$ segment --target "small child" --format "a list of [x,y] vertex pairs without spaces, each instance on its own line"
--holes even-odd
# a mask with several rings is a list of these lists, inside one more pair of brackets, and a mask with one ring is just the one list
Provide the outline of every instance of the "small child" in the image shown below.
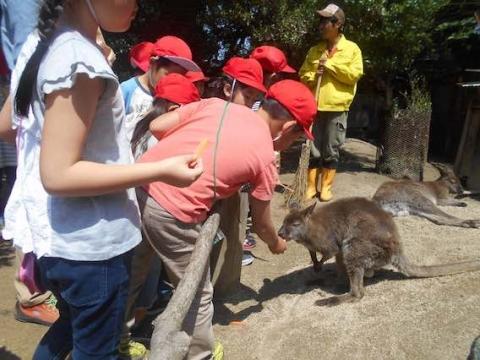
[[[212,79],[207,85],[207,97],[217,97],[226,100],[231,100],[233,104],[244,105],[252,109],[255,104],[260,104],[260,100],[266,92],[262,68],[259,62],[253,58],[249,59],[245,59],[238,57],[232,57],[223,68],[223,74],[220,78]],[[242,266],[253,264],[254,258],[250,251],[257,245],[251,231],[251,218],[249,217],[247,221],[247,229],[246,238],[243,245],[244,253],[242,257]],[[243,194],[249,192],[249,187],[247,183],[242,189]]]
[[[130,141],[136,124],[150,109],[153,99],[157,82],[163,77],[171,73],[178,73],[183,75],[188,71],[202,71],[192,60],[192,53],[188,45],[180,38],[173,36],[165,36],[160,38],[154,44],[143,43],[133,51],[131,60],[134,64],[137,63],[135,56],[140,58],[137,65],[142,70],[146,69],[145,73],[127,80],[121,84],[122,91],[125,103],[127,136]],[[146,67],[146,60],[147,54],[149,59],[148,67]]]
[[199,93],[201,97],[203,97],[205,90],[206,81],[210,80],[204,75],[205,74],[201,71],[190,71],[185,74],[188,80],[189,80],[196,86]]
[[232,57],[225,65],[222,69],[224,75],[210,80],[207,85],[205,98],[216,97],[224,100],[228,100],[236,104],[245,106],[252,108],[253,104],[265,94],[267,90],[263,84],[263,74],[261,66],[255,59],[246,59],[238,57]]
[[[270,204],[276,183],[277,173],[275,169],[272,138],[279,134],[286,125],[296,123],[311,137],[308,129],[316,112],[315,102],[309,88],[298,82],[287,80],[273,85],[257,114],[245,106],[226,102],[218,98],[205,99],[185,106],[163,115],[152,122],[150,128],[154,136],[161,140],[139,159],[143,163],[168,157],[175,148],[194,149],[203,138],[210,144],[203,157],[206,171],[195,184],[183,189],[177,189],[157,182],[148,185],[137,191],[142,214],[142,232],[156,252],[150,251],[147,256],[154,257],[157,252],[166,268],[173,285],[177,286],[189,263],[201,226],[217,200],[227,198],[237,192],[244,183],[251,183],[250,201],[254,226],[258,235],[268,246],[272,253],[281,255],[286,249],[286,242],[278,236],[272,221]],[[212,323],[213,311],[212,297],[214,293],[208,268],[204,274],[195,298],[184,322],[184,329],[192,338],[187,359],[211,359],[214,343]]]
[[194,154],[179,156],[147,164],[131,164],[131,152],[126,139],[124,124],[125,114],[118,80],[100,48],[95,45],[98,26],[110,32],[122,32],[128,30],[137,10],[136,0],[116,1],[91,1],[44,0],[40,11],[37,32],[33,34],[39,41],[22,74],[15,94],[14,107],[16,114],[30,121],[19,124],[17,138],[28,150],[19,161],[19,174],[24,180],[18,188],[18,195],[25,206],[28,229],[42,285],[53,292],[57,298],[60,317],[50,328],[39,343],[33,359],[65,358],[70,351],[72,359],[94,359],[117,358],[120,335],[128,288],[131,250],[141,241],[139,211],[134,191],[128,189],[153,181],[166,181],[175,186],[186,186],[196,180],[203,171],[201,160],[193,168]]
[[134,156],[136,160],[152,146],[157,143],[158,140],[152,136],[149,130],[149,126],[152,121],[159,116],[167,112],[172,111],[183,105],[200,100],[200,95],[195,85],[187,78],[181,74],[172,73],[159,80],[156,87],[151,109],[142,119],[138,121],[133,132],[131,143]]
[[[279,49],[273,46],[264,45],[256,48],[251,53],[250,58],[257,60],[260,64],[263,70],[264,84],[267,89],[274,84],[279,81],[294,77],[298,77],[295,69],[289,65],[285,54]],[[280,151],[288,148],[296,140],[302,135],[302,130],[295,127],[292,127],[288,129],[284,129],[281,136],[275,139],[274,140],[274,147],[278,160],[280,157]],[[252,108],[255,112],[260,106],[260,101],[257,101]]]
[[[140,343],[130,340],[129,332],[131,328],[141,322],[145,315],[147,310],[151,308],[156,300],[161,286],[166,287],[161,281],[162,266],[158,257],[154,258],[145,255],[154,251],[147,241],[142,241],[134,250],[132,261],[132,274],[143,274],[148,273],[148,277],[145,283],[139,282],[137,276],[131,277],[129,289],[129,299],[139,299],[135,301],[127,301],[124,326],[120,347],[120,355],[125,358],[141,358],[147,354],[145,346]],[[200,96],[194,84],[183,75],[173,73],[166,76],[158,81],[155,91],[155,95],[151,109],[136,125],[131,142],[132,146],[132,151],[136,159],[142,155],[159,141],[152,135],[149,129],[150,123],[158,117],[182,106],[200,100]]]
[[134,69],[136,73],[135,77],[141,76],[147,72],[150,66],[150,61],[152,52],[154,47],[154,43],[148,42],[141,42],[131,48],[129,55],[131,65]]
[[297,73],[295,69],[288,64],[285,54],[279,49],[273,46],[264,45],[256,48],[251,52],[250,58],[257,60],[260,64],[262,66],[264,78],[264,85],[268,88],[275,83]]

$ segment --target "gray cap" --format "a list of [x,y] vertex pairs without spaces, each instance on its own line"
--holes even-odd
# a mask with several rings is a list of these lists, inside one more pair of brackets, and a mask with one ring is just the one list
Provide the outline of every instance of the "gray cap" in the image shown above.
[[316,11],[320,16],[328,18],[333,17],[337,19],[341,24],[345,24],[345,15],[343,10],[337,5],[333,4],[328,4],[324,9]]

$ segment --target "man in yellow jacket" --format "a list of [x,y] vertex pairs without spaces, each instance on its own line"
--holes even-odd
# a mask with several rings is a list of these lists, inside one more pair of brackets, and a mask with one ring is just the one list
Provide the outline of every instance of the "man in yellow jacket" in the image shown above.
[[[347,40],[343,34],[343,29],[345,22],[345,15],[342,9],[332,3],[325,8],[317,12],[321,18],[319,28],[323,41],[310,49],[299,72],[301,80],[312,89],[316,96],[318,111],[312,130],[315,139],[313,143],[311,157],[306,198],[311,199],[320,194],[320,200],[327,201],[333,199],[332,186],[339,160],[339,147],[344,143],[346,133],[348,112],[356,91],[356,85],[363,73],[363,66],[361,50],[354,42]],[[321,188],[316,187],[321,174]]]

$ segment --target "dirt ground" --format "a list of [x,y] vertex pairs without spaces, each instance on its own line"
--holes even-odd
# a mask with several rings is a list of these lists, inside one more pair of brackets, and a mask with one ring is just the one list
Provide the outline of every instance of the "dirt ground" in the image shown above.
[[[254,264],[243,268],[241,290],[229,298],[215,303],[216,312],[214,329],[217,337],[225,347],[225,358],[230,360],[257,359],[305,360],[316,359],[465,359],[474,338],[480,334],[480,272],[430,279],[406,279],[394,272],[385,270],[366,282],[366,295],[360,302],[332,307],[320,307],[315,305],[316,300],[341,292],[334,283],[335,272],[332,264],[327,264],[321,274],[315,274],[311,268],[308,252],[299,245],[290,242],[288,251],[282,256],[271,255],[264,243],[259,242],[253,253],[256,258]],[[438,226],[417,217],[396,218],[407,256],[417,263],[427,265],[477,258],[480,253],[480,230]],[[29,359],[45,327],[19,323],[13,319],[14,292],[12,282],[14,271],[12,258],[2,250],[0,260],[0,359]],[[335,198],[354,196],[372,196],[379,185],[388,179],[373,172],[374,152],[370,145],[351,139],[345,146],[348,155],[334,185]],[[445,208],[448,213],[464,218],[480,218],[480,202],[467,198],[468,208]],[[281,194],[277,194],[273,205],[275,223],[279,227],[286,212]],[[431,179],[438,175],[432,167],[426,167],[426,179]],[[282,175],[282,180],[286,185],[292,182],[293,174]],[[2,346],[9,351],[10,355],[1,351]]]

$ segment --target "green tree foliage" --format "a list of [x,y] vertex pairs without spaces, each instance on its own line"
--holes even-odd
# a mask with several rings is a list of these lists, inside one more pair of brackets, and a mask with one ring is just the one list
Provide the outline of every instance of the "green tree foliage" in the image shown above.
[[[273,44],[285,50],[291,63],[296,67],[300,66],[309,47],[319,41],[317,10],[326,5],[328,1],[308,0],[238,0],[234,1],[216,0],[145,0],[140,2],[141,10],[129,35],[108,35],[121,59],[125,58],[129,48],[139,40],[151,40],[168,33],[184,37],[192,47],[195,59],[209,72],[222,65],[225,60],[234,55],[247,55],[253,47],[262,44]],[[409,72],[416,58],[442,39],[452,41],[465,38],[473,28],[472,0],[340,0],[336,2],[346,11],[347,21],[345,32],[347,37],[358,43],[363,52],[367,76],[391,80],[396,74]]]
[[[244,55],[254,46],[264,43],[275,44],[287,51],[296,66],[300,65],[309,47],[318,41],[316,11],[327,3],[311,0],[295,1],[289,0],[265,1],[257,0],[223,1],[209,0],[206,11],[201,17],[211,41],[222,45],[222,55],[227,57],[235,53]],[[363,51],[367,73],[382,76],[409,70],[413,62],[423,49],[431,44],[431,31],[436,11],[446,4],[447,0],[344,0],[337,3],[346,11],[347,21],[345,32],[347,37],[357,42]]]
[[204,62],[215,49],[207,48],[210,43],[206,38],[206,35],[201,24],[197,21],[198,15],[203,12],[206,6],[206,2],[199,0],[143,0],[139,2],[139,11],[135,20],[129,32],[118,34],[106,34],[107,41],[112,47],[116,53],[118,59],[115,65],[115,69],[122,79],[131,76],[131,69],[128,59],[128,53],[131,47],[137,43],[143,41],[153,41],[159,37],[165,35],[176,35],[186,40],[191,46],[195,61],[204,67],[209,67]]
[[473,31],[476,24],[474,17],[475,10],[480,9],[480,1],[464,0],[451,0],[438,11],[435,18],[435,22],[433,30],[433,40],[434,44],[430,50],[430,56],[439,59],[445,59],[450,58],[455,65],[460,68],[474,67],[478,68],[479,64],[480,48],[480,36]]

